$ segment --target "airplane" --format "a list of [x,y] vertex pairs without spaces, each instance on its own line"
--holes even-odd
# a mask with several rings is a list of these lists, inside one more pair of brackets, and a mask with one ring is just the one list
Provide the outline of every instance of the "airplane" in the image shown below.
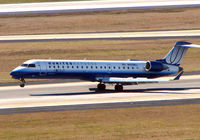
[[178,41],[165,57],[161,59],[150,61],[142,61],[131,59],[127,61],[117,61],[83,60],[44,60],[36,59],[27,61],[10,72],[12,78],[20,80],[20,87],[24,87],[26,83],[24,79],[64,79],[71,78],[84,80],[91,81],[96,81],[100,83],[97,86],[97,90],[102,91],[106,90],[106,84],[115,84],[115,91],[123,91],[123,85],[127,85],[145,83],[154,83],[161,82],[170,81],[170,79],[155,79],[163,76],[173,75],[171,74],[178,74],[173,80],[178,80],[183,73],[183,69],[180,64],[185,54],[189,48],[200,48],[200,45],[196,45],[188,42],[182,41]]

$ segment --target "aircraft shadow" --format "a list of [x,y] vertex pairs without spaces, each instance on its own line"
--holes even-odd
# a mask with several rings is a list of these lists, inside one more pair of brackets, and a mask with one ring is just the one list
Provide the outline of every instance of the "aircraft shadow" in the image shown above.
[[66,96],[75,95],[89,95],[94,94],[92,95],[97,94],[103,94],[107,93],[107,94],[111,93],[115,93],[115,91],[113,90],[106,90],[104,91],[95,91],[81,92],[66,93],[57,93],[43,94],[31,94],[31,96],[61,96],[68,95]]
[[[188,94],[188,93],[172,92],[169,91],[182,91],[192,89],[200,89],[200,87],[186,87],[184,88],[153,88],[137,89],[126,89],[122,92],[137,93],[142,93],[140,92],[147,93],[154,93],[156,90],[156,93],[160,93],[173,94]],[[108,89],[104,91],[95,91],[95,87],[94,89],[91,89],[94,91],[82,92],[66,93],[58,93],[42,94],[32,94],[29,96],[62,96],[79,95],[89,95],[94,94],[92,95],[97,94],[105,94],[116,93],[116,92],[115,90],[109,89]],[[121,93],[119,92],[117,92],[117,93]]]

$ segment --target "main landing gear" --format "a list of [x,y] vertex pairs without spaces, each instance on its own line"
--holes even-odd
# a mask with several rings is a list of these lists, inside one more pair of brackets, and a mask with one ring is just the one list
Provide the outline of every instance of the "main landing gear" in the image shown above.
[[[97,86],[97,90],[100,91],[105,91],[106,87],[106,85],[101,83],[100,82]],[[115,86],[115,90],[116,92],[120,92],[123,91],[123,85],[118,84],[116,85]]]
[[24,79],[25,78],[20,78],[20,87],[24,88],[22,87],[24,87],[26,83]]
[[104,91],[106,89],[106,85],[101,83],[100,82],[97,86],[97,89],[100,91]]
[[115,84],[115,91],[119,92],[123,91],[123,85],[121,85],[117,84],[116,86]]

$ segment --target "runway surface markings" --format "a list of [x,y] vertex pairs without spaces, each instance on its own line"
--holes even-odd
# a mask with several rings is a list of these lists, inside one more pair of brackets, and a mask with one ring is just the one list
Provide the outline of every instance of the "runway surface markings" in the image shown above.
[[199,85],[200,75],[187,75],[182,77],[183,80],[152,84],[147,84],[135,86],[124,86],[124,92],[117,93],[113,90],[113,86],[107,86],[107,90],[104,92],[94,92],[87,90],[92,87],[96,87],[97,82],[79,82],[71,83],[55,84],[33,85],[28,86],[24,88],[21,88],[17,86],[9,86],[0,88],[0,109],[32,107],[50,106],[77,105],[84,105],[89,104],[91,105],[113,103],[141,102],[150,101],[163,101],[167,100],[190,99],[200,99],[200,89]]
[[12,4],[1,4],[0,7],[0,14],[11,14],[13,13],[18,14],[22,14],[43,13],[47,13],[68,12],[75,12],[94,11],[117,10],[120,9],[139,9],[160,8],[168,8],[189,7],[196,7],[200,5],[200,1],[198,0],[147,0],[139,0],[141,1],[135,0],[122,0],[124,1],[116,0],[102,0],[100,1],[85,1],[65,2],[52,2],[32,3]]

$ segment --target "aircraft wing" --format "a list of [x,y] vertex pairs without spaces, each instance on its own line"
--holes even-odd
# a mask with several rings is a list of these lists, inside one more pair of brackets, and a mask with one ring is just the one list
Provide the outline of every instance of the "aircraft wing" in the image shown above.
[[112,77],[108,77],[98,78],[101,79],[102,82],[107,83],[113,83],[128,84],[133,84],[148,83],[152,83],[165,82],[173,80],[179,80],[179,79],[183,73],[183,71],[182,71],[173,79],[155,79],[139,78],[131,78],[133,77],[128,78],[124,78]]
[[154,79],[140,78],[124,78],[110,77],[106,77],[102,79],[102,82],[107,83],[115,83],[128,84],[132,84],[147,83],[152,83],[163,82],[170,81],[170,79]]

